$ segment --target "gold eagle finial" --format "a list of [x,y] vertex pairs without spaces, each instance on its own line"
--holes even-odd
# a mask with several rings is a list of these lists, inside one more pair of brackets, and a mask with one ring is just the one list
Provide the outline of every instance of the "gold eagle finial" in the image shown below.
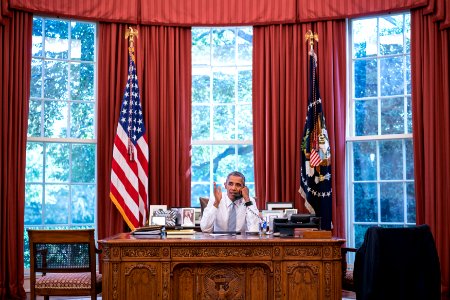
[[317,33],[314,33],[310,30],[308,30],[305,35],[305,41],[307,42],[309,41],[311,49],[313,49],[314,43],[314,39],[317,42],[319,42],[319,37]]
[[125,37],[125,38],[129,38],[129,41],[130,43],[134,42],[134,36],[138,37],[138,30],[136,29],[132,29],[134,28],[130,27],[126,30]]

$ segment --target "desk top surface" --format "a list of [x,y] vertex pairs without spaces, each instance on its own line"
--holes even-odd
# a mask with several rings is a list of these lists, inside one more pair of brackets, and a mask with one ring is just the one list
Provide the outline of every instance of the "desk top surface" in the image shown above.
[[335,244],[339,245],[344,243],[345,239],[334,237],[330,239],[307,239],[295,237],[279,237],[271,235],[272,234],[259,236],[258,234],[238,234],[234,235],[228,234],[213,234],[197,232],[197,233],[189,235],[167,235],[167,237],[162,237],[159,235],[134,235],[130,233],[121,233],[105,239],[99,240],[99,244],[116,245],[133,243],[134,244],[179,244],[202,244],[206,243],[211,244],[215,244],[232,243],[237,245],[240,244],[261,244],[261,243],[274,245],[277,244],[316,244],[318,243]]

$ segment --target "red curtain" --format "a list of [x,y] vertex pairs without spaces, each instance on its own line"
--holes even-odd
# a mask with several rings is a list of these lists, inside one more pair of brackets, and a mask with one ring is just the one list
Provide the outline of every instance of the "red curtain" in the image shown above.
[[98,78],[97,141],[97,200],[98,206],[97,213],[98,219],[97,224],[99,240],[123,231],[126,225],[118,210],[109,198],[112,152],[120,110],[122,100],[128,73],[127,69],[128,45],[125,35],[126,25],[104,23],[100,23],[98,27],[99,37],[98,47],[100,55],[98,61]]
[[136,24],[151,24],[185,26],[199,25],[242,25],[278,23],[292,23],[296,21],[297,11],[297,0],[191,0],[133,0],[129,1],[115,0],[54,0],[50,1],[46,0],[9,0],[10,8],[44,14],[100,21],[129,23]]
[[93,21],[98,21],[119,22],[136,24],[140,15],[138,6],[139,7],[141,0],[129,0],[125,1],[121,0],[75,0],[77,1],[69,0],[32,0],[2,0],[2,2],[9,2],[10,8],[20,10],[67,18],[85,19]]
[[405,10],[417,7],[421,7],[425,6],[430,2],[436,0],[367,0],[363,1],[359,0],[316,0],[312,1],[298,0],[298,21],[303,22],[317,20],[325,20],[351,18],[362,16],[366,16],[370,14],[381,14]]
[[1,133],[0,160],[0,299],[25,299],[26,295],[23,287],[24,277],[23,265],[24,261],[23,253],[24,245],[24,214],[25,192],[25,153],[27,136],[31,65],[32,15],[27,13],[15,12],[10,19],[5,19],[5,25],[0,27],[0,93],[2,101],[0,107],[0,129]]
[[296,19],[297,0],[195,0],[154,0],[152,1],[141,1],[141,21],[145,24],[169,24],[193,26],[218,25],[228,26],[239,25],[271,24],[278,23],[294,23]]
[[303,38],[307,30],[311,29],[323,37],[315,47],[318,55],[319,83],[331,146],[333,166],[332,182],[333,192],[333,223],[336,236],[345,236],[345,111],[346,92],[345,79],[346,74],[345,53],[345,20],[340,21],[320,22],[313,24],[275,25],[254,28],[253,75],[253,111],[256,195],[259,201],[258,205],[263,208],[266,201],[290,201],[305,212],[304,201],[298,192],[300,179],[300,147],[307,106],[308,46]]
[[[149,204],[166,204],[170,206],[190,206],[190,147],[191,125],[191,100],[190,96],[191,80],[191,34],[189,28],[138,26],[139,36],[136,42],[136,51],[137,67],[145,124],[149,140]],[[125,31],[129,26],[122,24],[111,24],[99,23],[99,47],[101,55],[99,56],[98,121],[98,149],[97,153],[98,169],[98,237],[103,238],[123,231],[124,226],[123,219],[109,197],[112,150],[127,74],[128,43],[125,37]]]
[[429,224],[434,236],[440,259],[441,266],[442,286],[444,294],[449,295],[450,277],[450,227],[448,221],[450,214],[450,205],[449,201],[450,187],[448,180],[450,176],[450,162],[448,158],[450,146],[450,93],[449,89],[450,81],[449,56],[450,30],[439,30],[439,23],[434,22],[434,15],[424,15],[423,10],[412,10],[411,51],[412,99],[413,132],[416,204],[417,224]]
[[308,22],[320,20],[343,19],[347,17],[355,17],[370,14],[386,13],[420,7],[438,7],[438,12],[447,11],[447,25],[449,20],[449,4],[444,0],[320,0],[311,1],[297,0],[161,0],[133,0],[129,1],[115,0],[104,1],[100,0],[32,0],[7,0],[3,1],[5,9],[8,1],[10,8],[43,14],[79,18],[100,21],[129,23],[136,24],[151,24],[185,26],[196,26],[219,25],[227,26],[236,25],[278,24]]
[[190,207],[190,186],[191,176],[190,172],[191,148],[191,28],[168,27],[162,26],[138,26],[139,36],[137,43],[137,67],[139,82],[144,108],[145,122],[149,138],[149,200],[150,204],[166,204],[171,207]]

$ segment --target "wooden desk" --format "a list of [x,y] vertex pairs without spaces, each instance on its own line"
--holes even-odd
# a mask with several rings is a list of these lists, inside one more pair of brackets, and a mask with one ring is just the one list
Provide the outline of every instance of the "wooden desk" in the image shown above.
[[102,300],[116,299],[120,300],[169,299],[177,300],[194,299],[296,299],[300,300],[327,299],[341,299],[341,246],[345,240],[341,239],[316,239],[282,238],[267,236],[238,235],[234,236],[213,236],[201,233],[183,238],[136,238],[129,234],[124,233],[99,241],[103,251],[103,285]]

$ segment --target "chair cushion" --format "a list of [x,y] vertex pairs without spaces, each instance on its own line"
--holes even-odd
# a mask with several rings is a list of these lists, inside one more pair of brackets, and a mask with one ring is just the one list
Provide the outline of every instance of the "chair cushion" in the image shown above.
[[[35,289],[43,289],[47,288],[56,289],[90,289],[91,285],[91,278],[90,273],[49,273],[46,275],[36,279]],[[96,274],[96,279],[97,285],[101,284],[102,278],[102,274]]]

